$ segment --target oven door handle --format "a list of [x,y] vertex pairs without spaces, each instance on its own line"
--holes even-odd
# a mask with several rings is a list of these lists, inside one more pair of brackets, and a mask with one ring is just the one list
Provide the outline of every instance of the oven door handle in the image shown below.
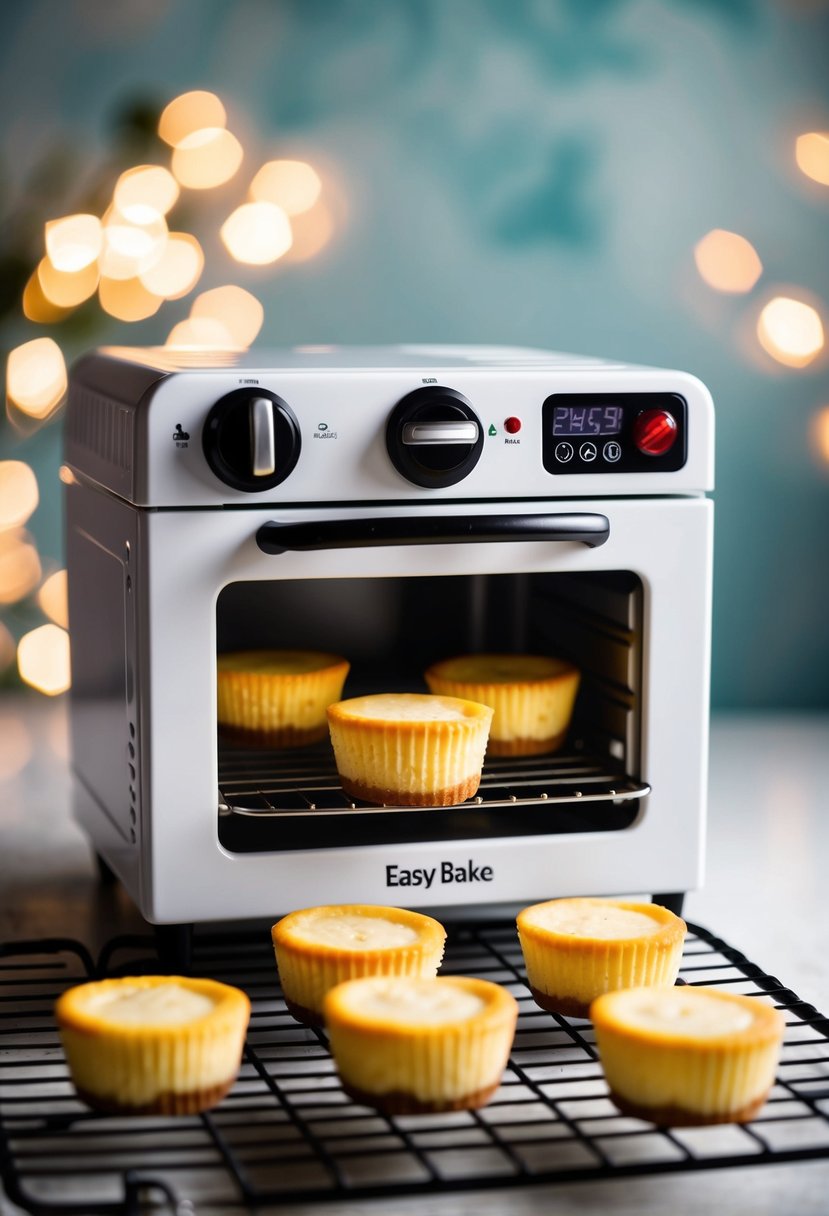
[[267,554],[359,547],[464,543],[471,542],[546,541],[584,544],[596,548],[609,540],[610,522],[603,514],[583,512],[540,515],[519,515],[392,517],[374,517],[283,523],[272,521],[262,525],[255,536],[259,548]]

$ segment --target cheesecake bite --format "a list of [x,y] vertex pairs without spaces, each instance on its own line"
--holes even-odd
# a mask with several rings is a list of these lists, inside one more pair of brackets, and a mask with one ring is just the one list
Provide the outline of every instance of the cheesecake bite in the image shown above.
[[759,999],[702,987],[683,986],[665,989],[634,988],[602,995],[590,1006],[601,1060],[613,1102],[624,1114],[636,1116],[664,1126],[674,1126],[749,1121],[759,1112],[773,1083],[784,1027],[783,1015]]
[[634,986],[669,987],[675,983],[681,960],[686,927],[681,919],[661,905],[600,898],[566,898],[544,902],[524,909],[516,920],[531,993],[542,1008],[570,1016],[587,1017],[591,1002],[602,993]]
[[71,1077],[80,1098],[94,1109],[121,1114],[192,1114],[217,1105],[232,1086],[238,1073],[250,1011],[249,999],[241,990],[215,981],[177,977],[142,976],[87,983],[68,990],[56,1001],[55,1013]]
[[490,706],[494,710],[487,751],[489,755],[530,755],[551,752],[562,746],[568,730],[580,681],[580,673],[573,665],[557,658],[536,655],[491,653],[458,656],[433,664],[424,674],[428,688],[435,693],[470,699]]
[[354,1100],[390,1115],[471,1109],[483,1106],[498,1088],[509,1054],[517,1020],[518,1004],[505,989],[486,980],[449,976],[430,979],[407,977],[358,979],[341,984],[330,991],[323,1006],[333,1056],[345,1091]]
[[342,789],[352,797],[372,803],[399,806],[446,806],[459,804],[477,793],[492,714],[490,707],[463,699],[422,694],[392,693],[353,698],[331,705],[328,710],[329,729]]
[[323,1025],[323,998],[331,988],[343,981],[365,976],[398,976],[435,977],[442,960],[446,936],[443,926],[432,917],[399,908],[373,905],[331,905],[292,912],[272,927],[272,939],[283,993],[288,1009],[297,1020],[308,1025]]
[[218,722],[224,733],[243,742],[274,747],[302,746],[324,739],[327,733],[326,708],[340,698],[350,664],[340,656],[311,650],[251,650],[219,654],[217,661]]

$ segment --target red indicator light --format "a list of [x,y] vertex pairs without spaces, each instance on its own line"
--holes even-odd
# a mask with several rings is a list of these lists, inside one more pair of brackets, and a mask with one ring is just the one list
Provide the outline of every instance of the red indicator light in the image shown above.
[[645,410],[635,418],[633,429],[633,438],[640,452],[650,456],[659,456],[668,452],[677,438],[678,430],[676,419],[668,411],[660,409]]
[[509,434],[515,434],[521,430],[522,424],[519,418],[512,416],[504,420],[504,429]]

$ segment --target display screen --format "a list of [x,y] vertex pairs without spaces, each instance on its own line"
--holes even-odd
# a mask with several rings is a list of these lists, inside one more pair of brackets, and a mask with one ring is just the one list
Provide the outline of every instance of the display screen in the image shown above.
[[616,435],[621,431],[623,420],[623,408],[619,405],[586,405],[554,406],[553,435],[557,437],[598,436]]

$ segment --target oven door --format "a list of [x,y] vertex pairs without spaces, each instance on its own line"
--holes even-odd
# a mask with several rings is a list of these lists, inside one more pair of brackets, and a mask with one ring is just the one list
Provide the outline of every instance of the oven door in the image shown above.
[[[360,901],[424,906],[515,904],[558,895],[685,891],[701,881],[707,730],[712,508],[706,499],[689,497],[510,504],[431,504],[427,507],[156,512],[142,515],[138,634],[142,787],[142,909],[150,919],[165,922],[272,915],[312,903]],[[477,801],[456,808],[416,811],[361,806],[342,795],[327,747],[284,753],[227,745],[216,723],[216,653],[225,649],[305,645],[344,654],[353,664],[345,694],[421,688],[424,665],[453,653],[484,650],[532,651],[572,657],[584,674],[571,736],[554,757],[487,763]]]

